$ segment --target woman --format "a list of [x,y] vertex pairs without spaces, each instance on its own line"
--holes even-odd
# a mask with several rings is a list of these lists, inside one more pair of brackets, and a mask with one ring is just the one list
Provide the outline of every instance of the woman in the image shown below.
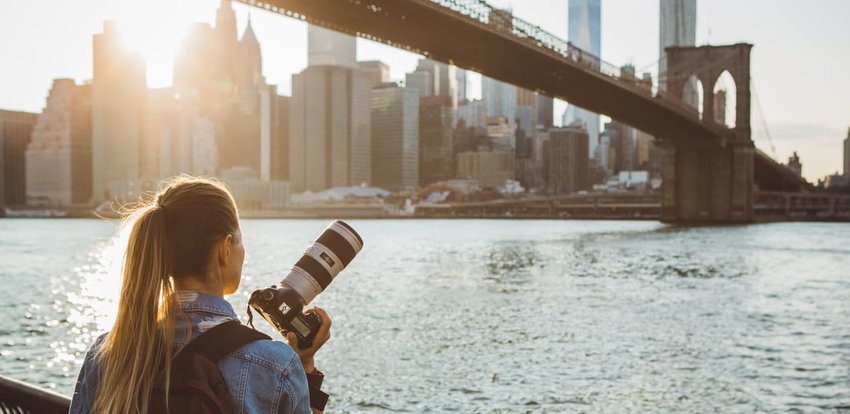
[[[236,206],[229,191],[216,181],[186,176],[175,179],[150,202],[135,209],[129,214],[125,224],[132,226],[123,265],[123,278],[116,319],[110,332],[99,337],[87,354],[79,375],[71,406],[70,413],[145,413],[150,410],[157,384],[168,384],[172,375],[171,362],[181,348],[207,330],[222,323],[238,319],[231,305],[223,299],[223,295],[235,293],[240,284],[244,253]],[[313,355],[329,339],[330,319],[322,309],[313,308],[323,322],[312,347],[299,350],[294,334],[287,336],[290,346],[278,341],[262,340],[251,342],[219,359],[217,366],[226,384],[235,413],[307,413],[311,412],[307,374],[321,374],[315,369]]]

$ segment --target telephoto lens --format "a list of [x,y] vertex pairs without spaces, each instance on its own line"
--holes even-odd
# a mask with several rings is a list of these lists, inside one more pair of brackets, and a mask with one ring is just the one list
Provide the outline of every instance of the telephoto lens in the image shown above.
[[281,282],[281,287],[273,286],[254,291],[250,297],[248,311],[250,320],[252,308],[262,315],[272,326],[284,335],[290,331],[295,333],[301,348],[310,347],[321,322],[317,314],[303,315],[303,308],[325,289],[362,249],[363,241],[359,234],[348,224],[337,219],[330,224],[308,248]]

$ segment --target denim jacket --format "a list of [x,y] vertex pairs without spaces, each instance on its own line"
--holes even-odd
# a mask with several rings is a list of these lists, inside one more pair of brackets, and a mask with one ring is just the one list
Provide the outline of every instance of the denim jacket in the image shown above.
[[[301,362],[292,348],[280,341],[259,340],[248,344],[232,352],[217,363],[229,390],[234,407],[234,412],[238,414],[257,413],[311,413],[307,380]],[[179,291],[177,295],[180,308],[187,318],[178,318],[175,327],[175,352],[187,343],[185,336],[187,322],[191,326],[191,340],[203,332],[221,323],[238,318],[230,304],[222,298],[191,291]],[[71,414],[90,414],[99,379],[96,353],[106,334],[97,339],[87,354],[77,380],[70,410]]]

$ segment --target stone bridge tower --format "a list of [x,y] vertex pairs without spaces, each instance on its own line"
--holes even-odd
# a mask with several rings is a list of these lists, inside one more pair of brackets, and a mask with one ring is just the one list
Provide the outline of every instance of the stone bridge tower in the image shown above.
[[[747,222],[753,219],[753,178],[754,146],[751,138],[750,117],[750,58],[751,44],[737,44],[727,46],[667,47],[667,94],[682,99],[686,83],[695,81],[699,83],[703,92],[702,111],[702,122],[711,124],[717,131],[717,139],[709,140],[689,139],[689,137],[660,137],[664,153],[662,173],[663,183],[662,210],[662,220],[668,222]],[[715,122],[715,84],[724,72],[728,72],[735,83],[736,108],[734,126],[728,127]]]

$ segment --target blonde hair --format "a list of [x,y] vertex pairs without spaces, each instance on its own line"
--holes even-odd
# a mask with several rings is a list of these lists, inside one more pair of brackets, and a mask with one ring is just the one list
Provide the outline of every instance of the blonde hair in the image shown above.
[[238,231],[238,213],[231,194],[221,183],[211,179],[183,175],[166,182],[166,186],[150,201],[143,203],[128,211],[124,223],[132,227],[123,263],[123,277],[116,319],[112,329],[97,352],[101,367],[99,384],[92,407],[95,413],[147,413],[155,384],[160,380],[167,392],[170,381],[171,361],[174,356],[174,339],[175,319],[179,309],[174,294],[173,279],[189,275],[204,276],[215,244],[225,235]]

